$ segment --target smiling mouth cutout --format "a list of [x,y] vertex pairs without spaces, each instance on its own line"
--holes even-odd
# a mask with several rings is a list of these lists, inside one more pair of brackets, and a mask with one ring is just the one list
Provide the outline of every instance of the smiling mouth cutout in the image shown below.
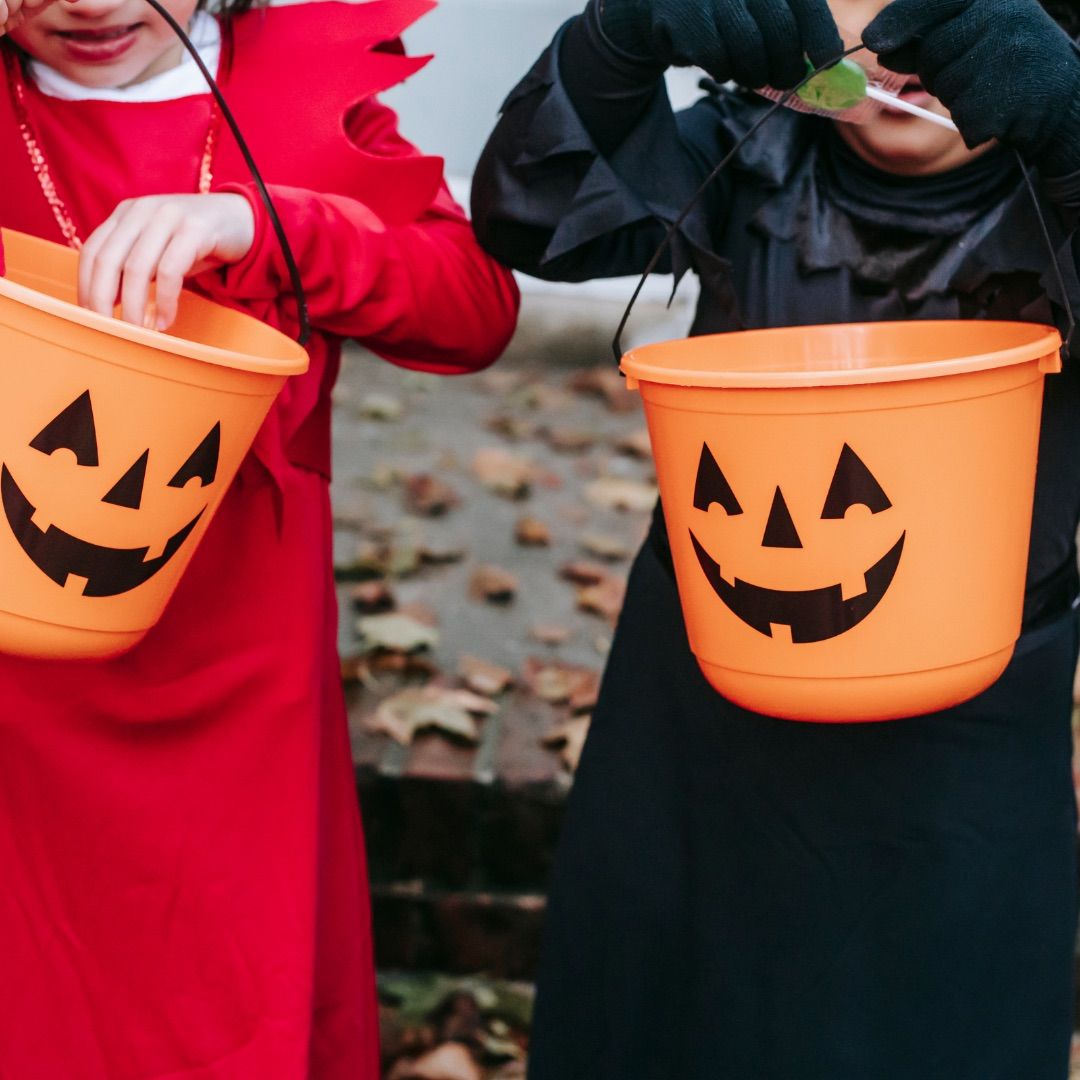
[[906,535],[906,531],[887,553],[865,572],[866,592],[845,600],[841,584],[806,590],[778,590],[755,585],[735,578],[731,584],[721,576],[720,564],[713,559],[691,532],[690,536],[701,568],[718,597],[742,621],[765,636],[773,637],[772,625],[790,626],[792,643],[812,643],[835,637],[853,628],[874,610],[890,586],[900,560]]
[[145,583],[166,565],[188,537],[202,516],[202,510],[186,525],[169,539],[161,555],[151,559],[145,558],[151,548],[121,549],[102,546],[75,537],[51,525],[44,531],[32,522],[36,510],[18,486],[5,464],[0,473],[0,495],[9,525],[23,550],[39,569],[63,588],[71,575],[86,582],[80,594],[89,597],[113,596],[130,591]]

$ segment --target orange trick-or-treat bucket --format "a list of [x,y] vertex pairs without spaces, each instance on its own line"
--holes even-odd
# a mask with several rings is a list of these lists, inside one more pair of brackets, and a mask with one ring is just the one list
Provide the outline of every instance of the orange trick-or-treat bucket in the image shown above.
[[622,370],[642,394],[690,645],[708,681],[728,699],[757,712],[792,719],[847,722],[893,719],[956,705],[988,687],[1006,667],[1020,632],[1044,375],[1060,370],[1058,333],[1047,326],[995,321],[915,321],[753,330],[637,347],[623,357]]
[[185,292],[176,324],[167,335],[144,329],[75,306],[78,253],[61,246],[8,230],[1,231],[6,268],[0,286],[0,651],[39,657],[101,657],[117,654],[135,644],[157,621],[286,377],[306,371],[309,359],[301,346],[255,319]]

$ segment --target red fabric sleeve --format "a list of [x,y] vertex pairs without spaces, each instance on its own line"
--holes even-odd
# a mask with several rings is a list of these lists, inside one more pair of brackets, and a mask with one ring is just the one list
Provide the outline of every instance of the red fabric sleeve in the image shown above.
[[[443,187],[416,222],[388,226],[365,204],[352,198],[271,184],[269,190],[291,244],[307,294],[312,325],[318,330],[359,340],[377,354],[403,367],[446,374],[474,371],[495,360],[507,344],[515,326],[519,295],[511,274],[479,248],[466,217]],[[292,295],[288,272],[269,218],[253,184],[231,184],[216,189],[244,194],[256,215],[255,241],[247,257],[222,271],[224,293],[239,301],[274,301]],[[398,134],[393,111],[369,98],[347,118],[347,130],[355,145],[370,155],[413,156],[418,152]]]

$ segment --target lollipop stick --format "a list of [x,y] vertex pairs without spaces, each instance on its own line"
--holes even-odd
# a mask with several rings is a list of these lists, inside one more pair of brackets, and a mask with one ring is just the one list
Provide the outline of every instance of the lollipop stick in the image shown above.
[[889,107],[917,116],[953,131],[958,131],[957,127],[950,119],[911,103],[895,95],[879,89],[869,84],[866,89],[866,95],[873,100]]

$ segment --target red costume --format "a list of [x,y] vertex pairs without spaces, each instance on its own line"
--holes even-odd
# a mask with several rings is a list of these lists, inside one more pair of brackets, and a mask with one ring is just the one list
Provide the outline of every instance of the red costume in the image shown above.
[[[365,869],[335,645],[337,621],[330,566],[329,399],[343,337],[354,337],[397,364],[450,374],[479,368],[497,356],[513,329],[517,299],[512,279],[476,247],[468,223],[441,183],[441,162],[420,156],[396,131],[394,115],[371,97],[419,67],[395,48],[376,50],[432,5],[426,0],[379,0],[363,5],[324,3],[247,14],[234,21],[220,79],[271,189],[302,271],[312,315],[311,370],[283,391],[159,625],[132,652],[108,662],[0,661],[0,1077],[16,1080],[223,1080],[374,1079],[378,1074],[377,1029]],[[56,100],[30,87],[29,111],[58,188],[83,238],[126,196],[193,191],[212,113],[209,95],[149,103]],[[223,129],[214,160],[214,189],[244,192],[256,209],[256,243],[242,263],[198,279],[200,288],[296,334],[295,306],[277,244],[231,139]],[[52,239],[61,237],[24,149],[10,92],[0,94],[0,223]]]

